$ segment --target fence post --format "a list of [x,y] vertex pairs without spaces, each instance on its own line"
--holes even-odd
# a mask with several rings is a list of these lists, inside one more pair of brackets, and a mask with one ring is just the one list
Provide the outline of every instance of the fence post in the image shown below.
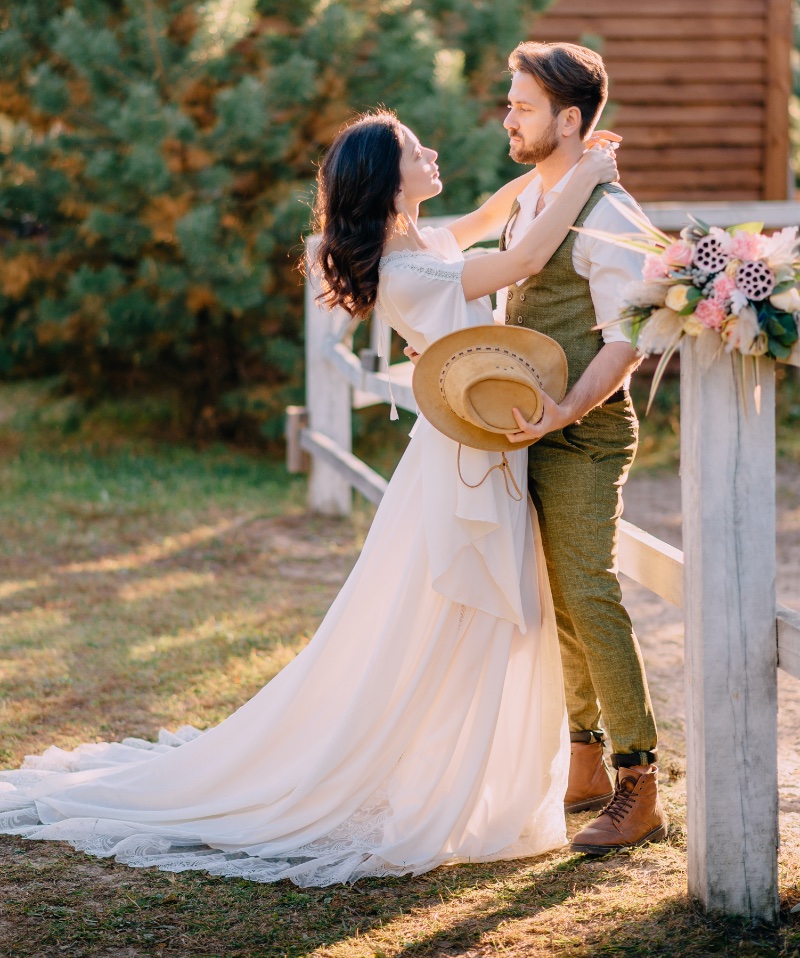
[[[320,290],[314,276],[307,268],[305,287],[306,404],[308,413],[308,428],[331,438],[341,450],[350,452],[352,448],[352,408],[351,385],[329,363],[325,355],[325,345],[347,319],[346,313],[340,309],[329,311],[319,306],[315,298]],[[312,457],[308,489],[308,501],[310,510],[328,515],[348,516],[352,506],[352,490],[349,482],[335,467],[324,462],[317,457]],[[310,237],[307,242],[306,253],[307,261],[318,238]]]
[[685,657],[687,732],[688,893],[711,911],[773,922],[778,912],[777,877],[778,812],[777,761],[777,672],[775,572],[775,448],[774,363],[758,360],[762,395],[760,416],[753,405],[753,374],[748,360],[747,411],[743,410],[732,358],[726,355],[707,368],[701,366],[694,339],[686,338],[681,357],[681,456],[685,576]]

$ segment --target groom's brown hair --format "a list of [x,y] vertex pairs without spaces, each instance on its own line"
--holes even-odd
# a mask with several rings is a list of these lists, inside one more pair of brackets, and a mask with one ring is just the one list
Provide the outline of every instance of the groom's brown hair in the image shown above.
[[533,76],[544,89],[550,101],[553,115],[571,106],[578,107],[581,113],[581,136],[585,137],[597,119],[608,95],[608,78],[602,58],[599,54],[583,46],[566,42],[550,43],[529,41],[520,43],[510,55],[508,63],[511,73],[522,72]]

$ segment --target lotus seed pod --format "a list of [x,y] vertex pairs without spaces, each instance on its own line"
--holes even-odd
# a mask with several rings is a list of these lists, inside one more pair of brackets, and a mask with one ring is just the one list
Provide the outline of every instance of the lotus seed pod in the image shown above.
[[697,267],[709,274],[718,272],[725,268],[731,258],[730,254],[725,250],[723,242],[716,236],[712,234],[704,237],[697,242],[694,254],[694,262]]
[[758,301],[765,299],[773,290],[775,286],[775,275],[763,260],[751,262],[744,262],[737,271],[735,281],[738,289],[751,300]]

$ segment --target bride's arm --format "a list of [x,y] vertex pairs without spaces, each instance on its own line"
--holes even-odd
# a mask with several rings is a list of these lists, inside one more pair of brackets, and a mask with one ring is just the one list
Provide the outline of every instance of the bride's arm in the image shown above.
[[476,210],[461,217],[448,225],[448,229],[453,233],[459,246],[463,250],[499,232],[505,224],[514,201],[536,175],[536,168],[510,181],[498,190]]
[[617,178],[616,162],[612,154],[597,150],[590,150],[583,155],[563,192],[539,214],[518,243],[512,249],[498,253],[466,259],[462,274],[462,283],[466,300],[473,300],[535,274],[543,268],[563,241],[598,183],[609,182]]
[[[534,168],[526,173],[510,181],[498,190],[477,209],[459,218],[448,225],[448,229],[453,233],[461,249],[465,250],[476,243],[497,235],[505,225],[514,201],[537,174]],[[610,131],[597,130],[584,142],[587,149],[608,144],[621,142],[622,137]]]

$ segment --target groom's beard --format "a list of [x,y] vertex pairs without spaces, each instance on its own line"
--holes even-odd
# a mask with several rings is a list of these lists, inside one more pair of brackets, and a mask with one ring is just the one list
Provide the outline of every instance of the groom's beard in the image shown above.
[[523,164],[537,164],[545,160],[557,149],[559,142],[556,120],[554,119],[546,131],[533,144],[527,144],[523,141],[518,143],[512,142],[509,151],[511,158],[516,162]]

